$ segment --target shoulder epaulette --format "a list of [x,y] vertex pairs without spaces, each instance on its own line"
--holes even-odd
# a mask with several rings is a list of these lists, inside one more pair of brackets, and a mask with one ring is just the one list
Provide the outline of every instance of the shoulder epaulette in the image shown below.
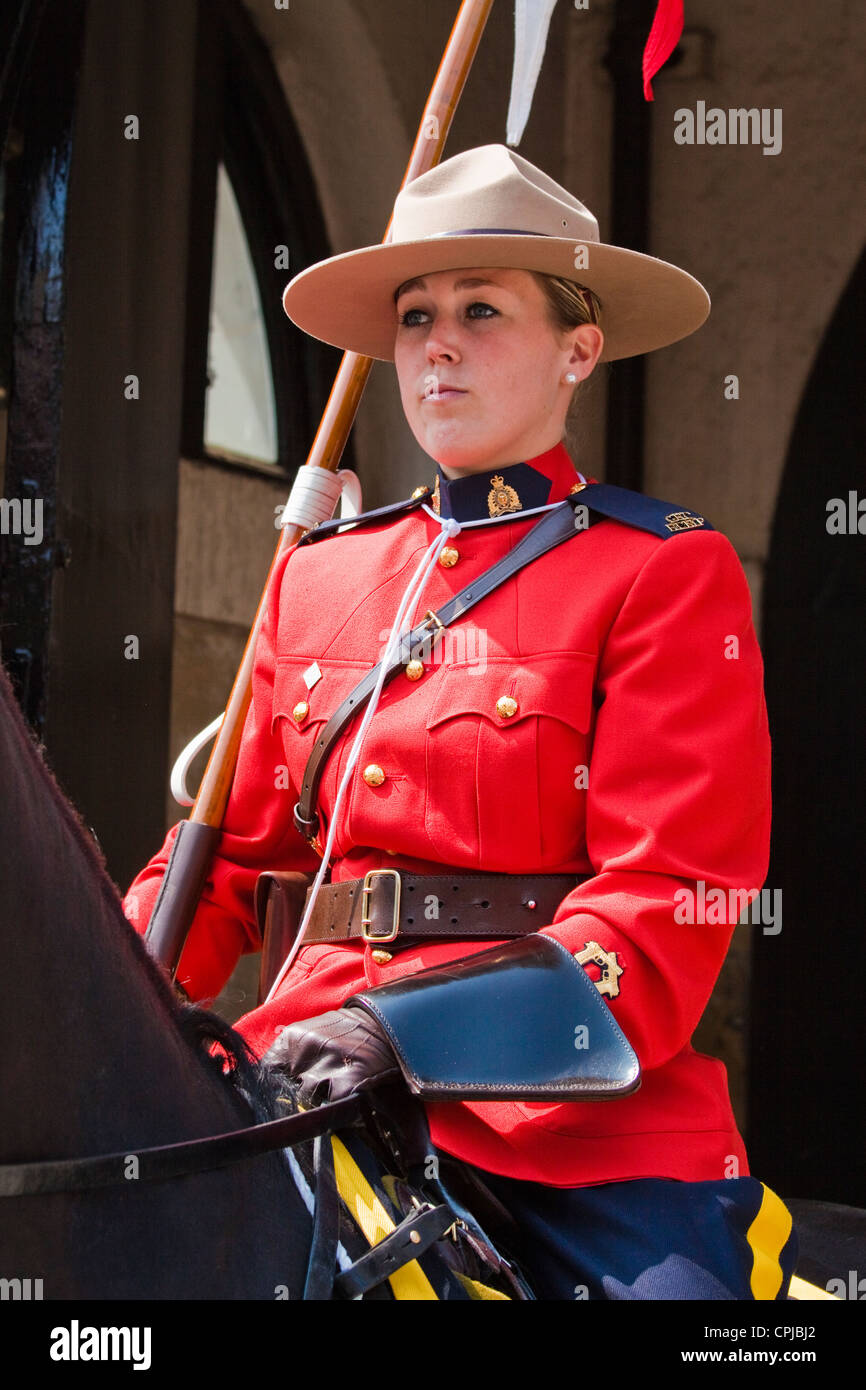
[[416,509],[422,505],[432,495],[432,488],[427,486],[416,490],[410,498],[347,518],[337,518],[321,523],[304,534],[298,543],[300,545],[311,543],[326,538],[346,529],[353,530],[361,526],[396,517]]
[[698,529],[713,530],[713,526],[701,515],[672,503],[611,484],[591,483],[568,499],[576,505],[583,504],[600,515],[649,532],[663,539],[679,533]]

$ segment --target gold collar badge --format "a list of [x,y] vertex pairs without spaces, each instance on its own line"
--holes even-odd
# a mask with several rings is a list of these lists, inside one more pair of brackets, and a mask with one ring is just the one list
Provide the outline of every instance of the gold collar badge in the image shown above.
[[510,512],[522,509],[522,504],[516,491],[512,486],[505,484],[502,475],[494,475],[491,479],[491,488],[487,500],[488,504],[489,516],[494,517]]

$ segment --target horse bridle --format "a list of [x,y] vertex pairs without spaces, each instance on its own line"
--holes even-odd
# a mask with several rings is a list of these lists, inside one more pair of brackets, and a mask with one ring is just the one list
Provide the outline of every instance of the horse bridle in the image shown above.
[[352,1124],[368,1110],[367,1097],[358,1094],[303,1112],[218,1135],[133,1151],[74,1159],[0,1165],[0,1196],[13,1197],[97,1189],[126,1184],[130,1179],[130,1159],[137,1160],[134,1176],[137,1181],[164,1181],[226,1166],[315,1139],[314,1162],[318,1191],[303,1299],[309,1300],[329,1299],[334,1289],[349,1298],[361,1298],[404,1265],[419,1258],[455,1224],[456,1215],[448,1203],[422,1203],[363,1256],[335,1277],[338,1230],[338,1198],[330,1149],[322,1146],[321,1137]]
[[136,1181],[163,1181],[223,1167],[280,1149],[289,1148],[355,1122],[362,1114],[364,1101],[362,1096],[351,1096],[314,1109],[220,1134],[182,1142],[111,1154],[69,1159],[0,1165],[0,1198],[87,1190],[127,1184],[131,1178],[130,1160],[136,1160],[134,1174]]

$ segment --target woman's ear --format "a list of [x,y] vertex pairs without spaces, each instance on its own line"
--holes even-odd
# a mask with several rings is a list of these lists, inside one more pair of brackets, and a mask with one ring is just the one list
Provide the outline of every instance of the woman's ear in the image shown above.
[[586,379],[596,366],[604,346],[604,334],[596,324],[581,324],[567,334],[572,346],[568,357],[567,370],[573,373],[579,381]]

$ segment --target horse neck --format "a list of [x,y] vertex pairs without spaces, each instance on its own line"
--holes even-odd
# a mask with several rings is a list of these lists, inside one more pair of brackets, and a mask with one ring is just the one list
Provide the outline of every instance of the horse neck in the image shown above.
[[62,1157],[170,1142],[234,1127],[248,1120],[247,1111],[205,1056],[184,1035],[170,990],[122,914],[118,895],[100,862],[91,841],[45,767],[20,716],[5,675],[0,680],[0,766],[3,770],[3,795],[0,804],[0,973],[7,992],[0,1018],[0,1055],[5,1072],[0,1103],[0,1159]]

